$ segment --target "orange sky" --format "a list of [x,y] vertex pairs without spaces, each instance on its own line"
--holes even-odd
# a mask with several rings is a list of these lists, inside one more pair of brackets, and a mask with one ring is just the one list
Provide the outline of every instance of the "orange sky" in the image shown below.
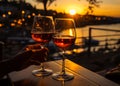
[[[78,12],[76,13],[83,14],[87,11],[86,10],[88,5],[88,2],[85,0],[57,0],[49,6],[48,9],[52,9],[57,11],[62,12],[68,13],[70,9],[74,9]],[[102,3],[100,3],[100,7],[99,8],[95,8],[94,13],[94,14],[98,15],[102,15],[111,16],[120,17],[120,9],[119,11],[120,7],[120,0],[102,0]],[[29,1],[26,0],[26,1],[31,3],[32,5],[36,5],[37,8],[43,9],[43,5],[41,3],[37,3],[33,0],[29,0]]]

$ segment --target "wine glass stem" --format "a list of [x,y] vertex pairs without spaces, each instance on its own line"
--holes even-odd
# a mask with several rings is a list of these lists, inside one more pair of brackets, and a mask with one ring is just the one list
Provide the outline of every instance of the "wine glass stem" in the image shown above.
[[44,63],[41,63],[41,68],[43,72],[45,70]]
[[63,51],[62,56],[63,54],[62,61],[62,72],[61,72],[64,76],[65,72],[65,56],[64,55],[65,51]]
[[[42,71],[45,71],[44,62],[43,63],[42,61],[41,66]],[[41,48],[42,50],[44,47],[44,45],[42,45]],[[46,56],[43,58],[46,59]]]

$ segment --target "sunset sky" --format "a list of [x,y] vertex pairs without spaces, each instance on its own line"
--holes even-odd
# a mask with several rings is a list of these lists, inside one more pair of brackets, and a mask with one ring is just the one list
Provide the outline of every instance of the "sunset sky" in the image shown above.
[[[76,13],[81,14],[85,14],[88,4],[89,3],[85,0],[57,0],[49,6],[48,9],[57,10],[55,11],[69,13],[70,10],[72,9],[76,10]],[[94,10],[94,14],[97,15],[104,15],[109,16],[120,17],[120,0],[102,0],[102,3],[100,3],[100,7],[99,8],[95,8]],[[36,3],[35,0],[25,0],[30,3],[34,6],[36,5],[37,8],[43,9],[43,4],[39,3]]]

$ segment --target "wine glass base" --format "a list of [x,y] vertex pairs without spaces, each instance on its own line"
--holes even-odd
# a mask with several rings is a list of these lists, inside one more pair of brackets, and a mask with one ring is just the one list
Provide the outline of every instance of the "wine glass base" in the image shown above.
[[58,73],[54,73],[52,76],[52,77],[54,80],[63,81],[68,81],[74,79],[74,75],[70,73],[61,74],[59,71]]
[[39,77],[44,76],[48,76],[52,74],[54,72],[52,70],[48,69],[43,69],[45,70],[39,69],[35,70],[33,70],[32,73],[33,75]]

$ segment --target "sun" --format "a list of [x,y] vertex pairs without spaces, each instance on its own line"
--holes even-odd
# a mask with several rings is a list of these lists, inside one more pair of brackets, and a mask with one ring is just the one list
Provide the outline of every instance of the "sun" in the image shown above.
[[69,11],[70,15],[75,15],[76,14],[76,10],[74,9],[70,9]]

